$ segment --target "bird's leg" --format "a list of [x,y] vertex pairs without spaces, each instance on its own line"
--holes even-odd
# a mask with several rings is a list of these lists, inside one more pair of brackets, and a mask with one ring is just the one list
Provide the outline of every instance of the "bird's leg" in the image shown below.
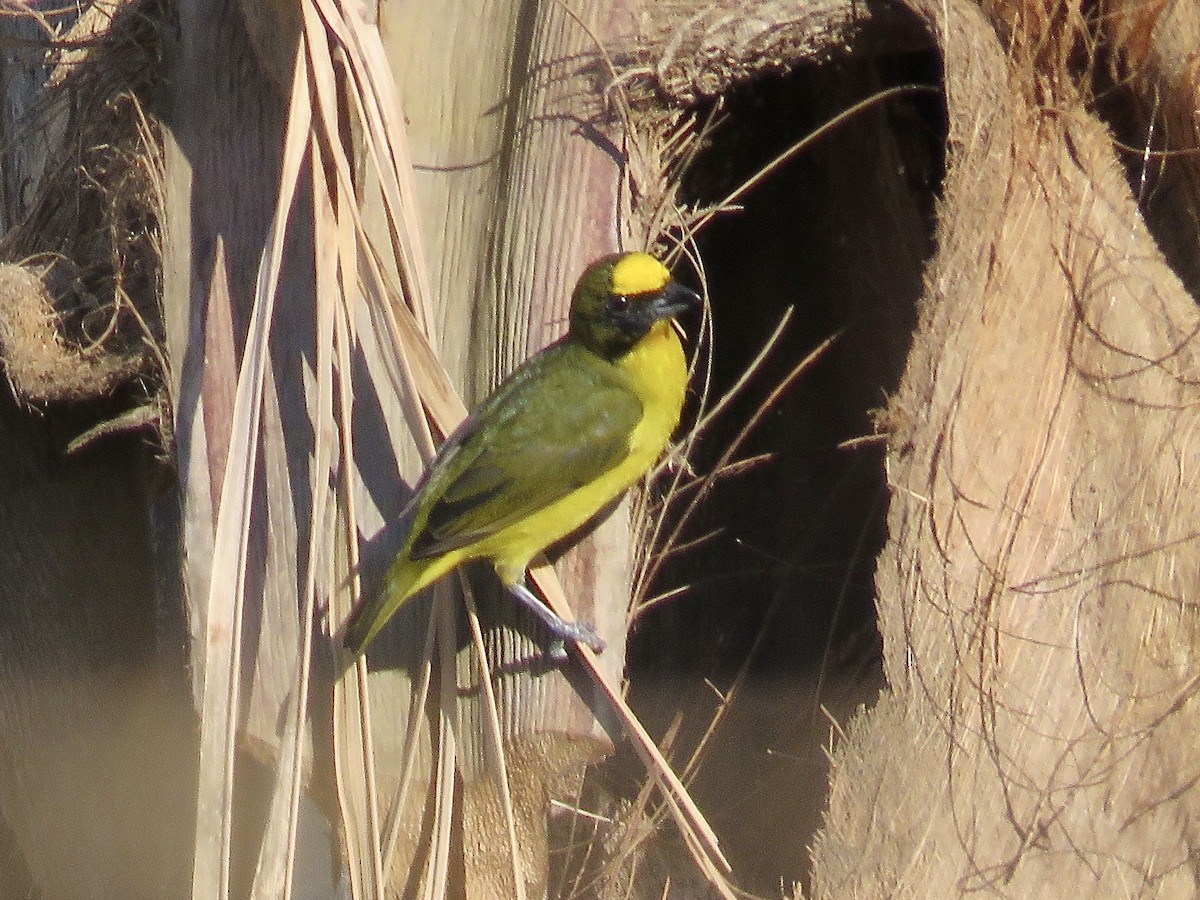
[[505,585],[507,590],[545,625],[553,637],[548,652],[553,659],[560,660],[566,657],[564,641],[583,642],[596,652],[600,652],[606,647],[605,643],[596,633],[591,625],[583,622],[567,622],[555,613],[521,581]]

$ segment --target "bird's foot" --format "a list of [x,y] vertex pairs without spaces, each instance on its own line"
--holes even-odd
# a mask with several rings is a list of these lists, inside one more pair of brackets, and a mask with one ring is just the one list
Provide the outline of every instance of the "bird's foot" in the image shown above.
[[606,648],[606,643],[594,630],[593,626],[585,622],[569,622],[559,619],[561,627],[549,626],[552,634],[552,638],[547,651],[549,657],[556,662],[566,661],[568,655],[565,648],[565,642],[569,641],[586,644],[596,653],[602,652]]
[[552,635],[552,639],[547,650],[549,658],[559,663],[567,658],[565,646],[566,641],[586,644],[596,653],[602,652],[606,646],[606,642],[597,634],[592,625],[580,621],[571,622],[564,620],[555,613],[522,583],[507,585],[510,592],[543,622]]

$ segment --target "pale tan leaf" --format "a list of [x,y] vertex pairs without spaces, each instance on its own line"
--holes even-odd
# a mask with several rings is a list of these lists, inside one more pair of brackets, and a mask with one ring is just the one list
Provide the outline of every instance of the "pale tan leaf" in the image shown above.
[[[399,840],[401,828],[401,817],[407,808],[408,793],[414,782],[419,738],[425,721],[421,715],[411,715],[407,724],[404,744],[400,757],[400,777],[386,819],[384,830],[384,853],[383,870],[390,873]],[[430,617],[416,685],[410,709],[417,711],[425,709],[432,680],[432,665],[436,634],[436,622]]]
[[434,616],[437,624],[440,694],[438,708],[438,745],[432,845],[426,874],[424,895],[427,900],[442,900],[447,896],[451,841],[453,832],[454,788],[457,763],[457,741],[455,725],[456,692],[454,598],[447,581],[443,581],[434,587]]
[[[276,786],[258,863],[251,897],[289,900],[293,886],[299,808],[303,778],[302,763],[304,728],[308,705],[317,592],[319,583],[318,568],[329,559],[320,544],[328,538],[329,500],[336,428],[333,413],[333,377],[334,317],[344,307],[338,295],[338,244],[331,238],[338,226],[321,166],[313,166],[316,327],[315,357],[317,392],[314,428],[315,443],[310,482],[313,500],[302,611],[302,641],[285,731],[284,751],[276,772]],[[316,140],[309,140],[313,159],[320,155]],[[304,65],[305,55],[302,47],[297,64]]]
[[[377,34],[351,10],[344,10],[332,0],[312,0],[337,47],[326,65],[332,68],[334,56],[345,62],[351,83],[347,95],[362,125],[365,150],[379,181],[393,254],[402,280],[402,291],[393,289],[357,216],[354,225],[366,265],[359,270],[363,292],[373,319],[390,338],[395,355],[388,372],[419,442],[426,414],[441,434],[448,434],[466,412],[430,344],[427,331],[429,298],[415,209],[403,120]],[[439,623],[442,692],[439,721],[433,845],[424,884],[427,897],[441,897],[446,889],[453,776],[457,748],[450,713],[454,706],[453,621],[448,601],[439,589],[434,613]],[[688,841],[697,847],[701,858],[710,860],[709,878],[719,886],[725,883],[719,870],[729,871],[713,834],[677,778],[621,698],[618,690],[596,669],[594,657],[585,649],[580,657],[620,716],[649,770],[660,783]],[[343,158],[336,130],[336,107],[331,80],[316,86],[320,118],[342,190],[351,190],[351,165]],[[535,575],[546,596],[558,601],[558,614],[571,618],[559,585],[549,569]],[[510,817],[510,842],[515,850],[515,832]],[[500,756],[499,734],[491,735]],[[486,666],[482,680],[490,688]],[[360,690],[366,687],[359,670]],[[518,869],[516,883],[524,884]],[[412,747],[412,733],[405,745]]]
[[307,144],[311,110],[302,76],[294,80],[277,207],[262,259],[244,354],[238,377],[230,436],[216,521],[206,622],[207,626],[200,729],[200,756],[196,840],[193,874],[193,898],[228,897],[234,767],[241,688],[240,673],[246,558],[270,329],[283,251],[283,238]]
[[503,736],[490,667],[472,591],[464,573],[459,576],[468,609],[468,621],[479,666],[479,676],[485,699],[486,719],[495,782],[499,791],[501,807],[504,813],[512,867],[512,877],[517,900],[525,900],[526,894],[523,858],[519,848],[514,810],[508,775]]

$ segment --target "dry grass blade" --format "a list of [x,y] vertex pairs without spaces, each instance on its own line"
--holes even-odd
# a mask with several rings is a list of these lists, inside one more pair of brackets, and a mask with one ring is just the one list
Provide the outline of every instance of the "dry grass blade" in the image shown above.
[[[410,404],[408,418],[418,436],[423,430],[422,403],[443,434],[452,429],[466,412],[428,345],[424,326],[427,321],[428,294],[412,197],[411,168],[394,90],[376,34],[363,26],[353,13],[344,14],[335,4],[318,0],[315,6],[328,30],[340,43],[335,54],[345,61],[352,84],[348,94],[364,126],[365,147],[379,177],[394,254],[404,283],[404,295],[409,304],[381,301],[394,299],[360,223],[355,224],[368,262],[367,295],[374,320],[385,324],[396,351],[401,397]],[[340,156],[335,128],[335,102],[330,86],[317,83],[318,95],[333,162],[344,192],[351,191],[349,163]],[[442,784],[447,787],[453,782],[444,776],[453,769],[454,747],[452,737],[443,733],[440,744]],[[445,866],[437,861],[442,852],[435,850],[434,875],[426,884],[436,896],[443,887]],[[439,798],[437,821],[449,827],[450,798]],[[448,848],[448,830],[434,840],[435,848]],[[425,453],[432,453],[432,442],[425,438]]]
[[[693,427],[648,476],[647,482],[653,481],[665,468],[675,465],[672,478],[664,493],[666,501],[662,503],[652,525],[646,524],[652,510],[644,493],[635,511],[634,531],[641,536],[637,545],[644,550],[637,562],[629,611],[629,623],[635,617],[639,599],[645,596],[647,586],[652,580],[662,559],[673,550],[673,545],[662,543],[662,534],[667,522],[666,512],[670,499],[679,494],[685,475],[691,470],[680,461],[686,461],[701,431],[701,424]],[[712,382],[714,354],[712,320],[706,271],[694,242],[694,235],[684,227],[684,235],[668,256],[673,259],[684,253],[698,276],[705,303],[696,350],[690,365],[689,381],[694,383],[697,371],[702,369],[703,375],[698,395],[699,410],[708,409]],[[647,552],[653,548],[659,551],[652,556]]]
[[[675,526],[663,545],[663,554],[669,554],[678,542],[685,526],[711,488],[732,463],[734,457],[755,426],[796,379],[819,359],[840,335],[840,332],[823,341],[807,355],[776,385],[735,437],[723,451],[709,474],[702,479],[700,485],[692,494],[685,509],[679,516]],[[657,560],[644,580],[647,584],[652,579],[658,564]],[[744,382],[740,381],[734,388],[739,389]],[[763,353],[756,360],[756,364],[762,361]],[[790,314],[784,315],[784,324]],[[711,420],[709,415],[704,421]]]
[[[355,196],[335,114],[337,78],[327,41],[327,31],[310,3],[301,3],[303,27],[302,51],[297,61],[296,78],[307,78],[309,94],[317,99],[317,126],[313,136],[314,156],[313,171],[318,237],[317,281],[317,321],[332,323],[332,334],[325,335],[317,347],[334,346],[337,355],[338,421],[332,431],[317,428],[317,448],[326,447],[335,433],[340,440],[342,525],[346,558],[355,597],[357,593],[357,514],[345,474],[353,458],[350,373],[352,317],[346,294],[358,288],[356,209],[346,199]],[[343,843],[348,859],[352,894],[356,897],[383,897],[384,873],[381,851],[379,809],[370,732],[369,697],[365,666],[357,666],[352,679],[339,679],[334,692],[335,773],[343,827]],[[318,384],[332,383],[334,359],[324,355],[319,360]],[[318,463],[313,470],[313,484],[322,485],[329,482],[329,470]],[[338,601],[340,593],[330,598],[331,613],[344,614],[351,603]],[[323,178],[326,164],[340,175],[334,187]],[[336,259],[331,259],[319,249],[337,247]],[[314,535],[320,521],[314,501]]]
[[[377,34],[352,11],[331,0],[302,2],[308,57],[296,76],[309,78],[308,96],[315,99],[319,158],[313,165],[335,173],[336,190],[317,181],[317,192],[336,195],[334,219],[341,247],[341,291],[361,290],[371,317],[390,340],[395,356],[390,374],[422,451],[432,453],[426,414],[440,433],[448,433],[466,413],[427,340],[429,297],[417,224],[403,122]],[[336,692],[335,735],[337,771],[355,896],[381,896],[384,870],[380,847],[393,847],[397,817],[411,778],[404,774],[383,842],[379,840],[373,773],[365,667],[357,666],[354,679],[343,679]],[[453,608],[442,587],[435,602],[441,687],[432,846],[424,886],[425,897],[442,897],[446,893],[456,764]],[[707,877],[725,896],[733,896],[723,873],[729,870],[713,832],[613,685],[597,669],[594,657],[585,648],[580,657],[620,717],[648,769],[664,790],[668,803]],[[361,124],[367,156],[377,177],[389,230],[390,249],[402,278],[401,290],[393,290],[354,206],[344,199],[355,196],[355,184],[339,131],[340,98],[334,73],[340,65],[346,78],[345,99]],[[517,890],[524,889],[510,799],[505,802]],[[337,315],[334,342],[341,359],[350,343],[351,316]],[[564,595],[552,573],[544,571],[534,576],[551,601]],[[504,759],[494,698],[488,700],[491,729],[498,759]],[[349,400],[346,384],[338,380],[343,397],[339,428],[347,442]],[[417,735],[412,730],[406,738],[405,773],[410,773]],[[357,534],[354,513],[346,512],[346,532]],[[492,686],[486,663],[481,674],[487,692]],[[419,697],[428,687],[429,675],[420,678]],[[343,465],[354,457],[343,443]],[[558,612],[569,618],[564,599]],[[352,493],[343,487],[343,501]]]
[[360,105],[358,109],[364,131],[364,143],[379,178],[394,252],[405,293],[423,330],[427,332],[430,319],[431,297],[419,222],[414,201],[415,189],[398,96],[377,31],[362,20],[359,6],[346,11],[331,0],[312,0],[325,23],[337,40],[348,66],[354,89],[350,91],[351,98]]
[[517,900],[526,900],[525,879],[516,828],[515,814],[512,800],[498,707],[479,620],[472,592],[464,573],[460,578],[468,609],[468,621],[479,664],[479,673],[485,700],[491,760],[504,814],[512,866],[512,877]]
[[[337,283],[338,250],[336,216],[321,166],[313,166],[316,294],[316,371],[317,391],[314,458],[312,466],[313,510],[309,535],[302,611],[302,640],[285,730],[284,750],[278,767],[272,806],[260,852],[252,893],[254,900],[272,898],[290,900],[293,885],[300,800],[303,779],[302,762],[304,727],[308,706],[316,605],[319,581],[317,569],[327,558],[319,545],[328,537],[325,525],[329,508],[333,436],[335,432],[333,405],[333,349],[335,345],[335,316],[344,314],[344,307],[339,301]],[[315,139],[309,139],[313,158],[318,158],[319,148]],[[302,50],[297,65],[305,64]]]
[[939,89],[930,85],[910,84],[892,87],[882,90],[847,108],[795,143],[764,166],[718,203],[691,223],[690,227],[693,232],[699,231],[716,215],[735,206],[736,202],[768,176],[821,138],[867,109],[899,95],[915,92],[939,93]]
[[194,861],[193,898],[227,897],[229,892],[234,764],[241,690],[240,669],[246,562],[254,481],[272,315],[282,261],[285,230],[307,146],[311,110],[303,78],[294,80],[275,216],[265,244],[243,358],[238,377],[230,437],[215,528],[208,606],[201,725],[196,847]]
[[[364,59],[363,47],[372,44],[356,31],[352,12],[346,19],[334,4],[317,3],[315,7],[305,5],[305,26],[314,41],[314,75],[326,161],[337,175],[338,197],[357,196],[338,128],[338,106],[333,75],[334,56],[347,63],[348,94],[364,125],[364,140],[376,168],[389,217],[393,251],[405,282],[407,305],[391,290],[356,208],[345,203],[342,223],[358,245],[343,255],[368,262],[365,271],[343,265],[342,290],[362,290],[374,322],[382,323],[395,351],[391,373],[418,445],[428,457],[434,451],[420,399],[423,395],[447,396],[445,374],[427,360],[432,354],[420,324],[428,301],[418,233],[412,223],[411,188],[399,174],[410,167],[407,159],[396,159],[394,136],[387,135],[384,123],[403,121],[380,102],[378,65]],[[341,682],[335,692],[335,753],[347,848],[351,856],[352,890],[356,896],[382,896],[385,869],[380,851],[386,846],[389,858],[396,843],[399,809],[394,805],[385,840],[381,841],[370,734],[368,682],[364,660],[357,661],[353,688]],[[425,886],[430,896],[442,896],[446,889],[453,803],[455,743],[445,715],[441,723],[433,853]],[[406,739],[405,763],[395,801],[402,806],[410,784],[421,716],[413,716]],[[358,532],[356,517],[347,508],[347,533],[352,554]],[[417,692],[418,709],[423,707],[429,680],[427,667]],[[425,365],[415,373],[407,360],[414,346]],[[342,41],[332,53],[324,43],[326,32]],[[442,404],[443,414],[456,415],[454,404]],[[348,443],[342,455],[346,462],[354,458]],[[341,422],[342,435],[348,441],[349,421]],[[351,403],[348,393],[342,404],[345,417]],[[420,383],[422,375],[435,386],[433,391]],[[357,572],[357,562],[351,558],[350,571]],[[348,360],[341,371],[350,372]],[[361,594],[356,581],[354,596]],[[343,608],[333,622],[345,615]]]
[[[708,475],[692,484],[696,486],[685,510],[659,556],[659,560],[677,544],[683,525],[713,484],[732,464],[733,458],[761,418],[775,405],[780,397],[803,372],[819,359],[840,335],[836,334],[821,343],[789,371],[763,400],[724,451]],[[718,706],[682,771],[682,782],[688,782],[695,776],[706,749],[727,716],[749,673],[749,666],[766,638],[768,625],[782,603],[783,594],[776,594],[730,688],[719,696]],[[782,331],[790,314],[790,309],[751,367],[758,368]],[[712,412],[700,420],[705,423],[728,402],[731,393],[741,390],[745,383],[745,376],[725,395]],[[702,849],[695,844],[698,836],[685,834],[685,838],[695,853]]]
[[[664,560],[675,551],[684,527],[713,483],[725,473],[732,457],[726,454],[721,465],[715,467],[709,477],[690,484],[696,486],[685,512],[679,516],[669,536],[663,541],[662,533],[667,521],[667,509],[672,499],[681,495],[685,487],[682,482],[683,471],[681,467],[666,493],[667,500],[660,510],[646,544],[659,549],[656,556],[640,569],[635,584],[634,597],[642,596],[647,585],[653,582]],[[775,329],[765,342],[763,347],[736,382],[724,393],[712,407],[706,409],[707,393],[702,399],[701,408],[706,410],[684,440],[681,455],[686,458],[687,451],[706,427],[743,391],[762,366],[783,335],[794,313],[790,307],[784,313]]]
[[697,433],[701,432],[741,393],[752,378],[762,367],[766,360],[781,338],[795,313],[795,307],[788,307],[784,312],[774,330],[764,343],[762,348],[731,387],[718,399],[717,403],[705,410],[704,414],[698,421],[695,429]]
[[[228,890],[228,859],[231,840],[232,800],[232,754],[227,752],[229,737],[228,705],[237,700],[235,680],[236,645],[240,636],[240,610],[232,594],[215,591],[217,571],[214,564],[213,586],[207,604],[204,686],[201,708],[197,819],[194,853],[193,898],[226,897]],[[218,240],[214,258],[214,273],[223,273],[225,258],[223,244]],[[214,277],[210,297],[214,302],[229,288],[223,278]],[[226,566],[229,573],[235,572],[237,546],[225,552],[236,558]],[[227,471],[225,487],[231,482]]]
[[[344,42],[338,51],[347,62],[352,85],[348,93],[363,126],[368,156],[376,167],[388,220],[393,253],[402,276],[406,305],[390,287],[360,221],[354,223],[367,265],[363,284],[373,320],[381,324],[395,351],[390,372],[399,397],[407,404],[406,416],[427,458],[434,451],[424,418],[427,409],[439,432],[448,433],[466,413],[429,344],[426,334],[428,295],[421,261],[423,256],[412,202],[411,168],[397,105],[375,33],[365,33],[353,15],[341,19],[333,4],[317,3],[331,33]],[[438,769],[432,850],[424,892],[431,897],[442,897],[447,889],[457,743],[450,728],[455,701],[444,683],[438,747]],[[410,784],[420,718],[415,717],[406,736],[405,766],[384,843],[390,857],[397,835],[398,817]],[[332,90],[325,88],[318,95],[328,134],[334,135],[336,107]],[[336,140],[331,139],[333,162],[344,192],[352,191],[349,162],[340,156]],[[453,660],[444,658],[453,642],[444,636],[440,644],[443,680],[453,685]],[[435,614],[440,628],[453,630],[453,617],[441,611]],[[421,707],[429,679],[423,674],[417,694]],[[511,845],[516,849],[516,837],[509,804]],[[448,608],[449,599],[438,599],[439,610]],[[523,889],[523,879],[516,868],[518,890]],[[365,699],[366,681],[361,678],[361,696]]]
[[[341,790],[351,769],[357,778],[353,783],[363,787],[363,794],[355,810],[360,827],[352,830],[346,822],[347,842],[355,841],[354,849],[347,848],[352,872],[356,872],[363,887],[352,896],[383,898],[386,881],[381,850],[378,793],[373,751],[370,740],[371,730],[369,692],[365,659],[360,659],[355,666],[353,679],[340,678],[335,686],[335,706],[355,711],[349,731],[350,752],[340,754],[347,730],[337,731],[337,723],[342,720],[335,717],[335,756],[343,756],[336,773],[343,810],[348,805]],[[338,379],[340,394],[340,413],[339,432],[344,474],[349,460],[353,459],[352,431],[349,425],[352,397],[348,374],[351,370],[350,314],[347,304],[336,318],[335,346],[338,354],[338,370],[345,375]],[[350,607],[351,598],[361,595],[357,538],[358,522],[353,492],[342,475],[344,512],[343,519],[347,566],[351,574],[352,595],[338,609]],[[347,691],[345,684],[352,680],[353,687]],[[356,791],[349,796],[359,797]]]
[[[717,837],[699,809],[650,736],[626,702],[619,688],[609,680],[599,665],[595,652],[579,643],[575,648],[579,659],[618,717],[637,754],[653,778],[659,782],[675,819],[686,839],[700,851],[696,859],[709,861],[709,865],[703,866],[707,877],[723,894],[733,891],[723,873],[731,872],[731,867],[720,849]],[[556,614],[568,621],[574,619],[562,588],[548,563],[542,558],[537,566],[530,570],[531,576]]]
[[[367,267],[363,281],[373,320],[382,325],[394,348],[393,382],[420,450],[427,460],[435,452],[425,417],[426,408],[441,434],[447,434],[467,413],[428,340],[429,300],[428,278],[413,203],[412,169],[399,113],[388,108],[390,104],[398,105],[375,32],[365,31],[353,16],[333,20],[329,26],[333,34],[355,39],[355,44],[339,46],[339,55],[348,61],[351,83],[346,93],[363,127],[363,140],[380,181],[394,253],[403,283],[401,292],[392,290],[370,238],[355,210],[354,227]],[[318,97],[329,157],[337,173],[340,191],[352,197],[356,192],[351,165],[342,148],[337,128],[338,104],[333,90],[318,83]],[[333,69],[333,56],[322,45],[314,55],[314,67]],[[336,13],[336,8],[320,2],[322,15]]]
[[457,682],[455,670],[456,649],[453,595],[448,582],[444,581],[434,587],[434,616],[436,620],[438,641],[438,658],[440,663],[439,684],[437,769],[432,844],[424,890],[425,900],[442,900],[447,896],[450,865],[450,848],[453,831],[454,789],[458,753],[455,725]]
[[[409,722],[401,755],[400,776],[385,822],[383,871],[391,871],[400,836],[403,812],[406,808],[408,792],[413,782],[419,739],[423,721],[421,716],[412,716]],[[425,710],[432,681],[432,663],[436,634],[436,620],[430,616],[425,643],[421,658],[421,667],[410,708],[414,710]]]

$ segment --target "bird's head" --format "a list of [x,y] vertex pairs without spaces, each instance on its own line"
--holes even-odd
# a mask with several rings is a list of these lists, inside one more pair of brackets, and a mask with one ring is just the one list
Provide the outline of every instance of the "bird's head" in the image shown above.
[[640,252],[628,252],[605,257],[591,264],[580,278],[573,295],[570,316],[570,337],[594,352],[609,359],[620,357],[645,336],[656,322],[674,317],[700,304],[700,298],[692,291],[674,281],[665,266],[651,255]]

